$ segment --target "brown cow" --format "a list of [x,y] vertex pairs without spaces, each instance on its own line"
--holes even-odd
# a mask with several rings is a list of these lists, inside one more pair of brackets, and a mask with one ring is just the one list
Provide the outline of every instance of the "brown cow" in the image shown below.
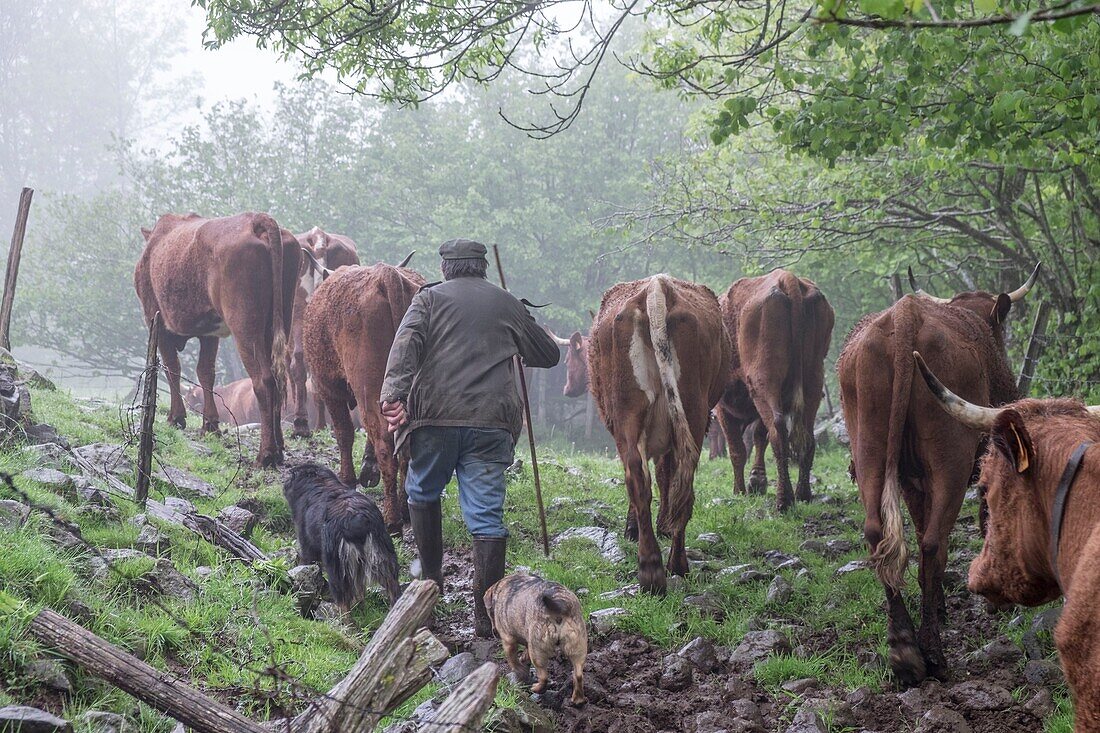
[[291,360],[289,372],[294,406],[294,434],[299,437],[309,437],[311,424],[320,428],[326,425],[324,404],[307,393],[306,382],[308,373],[302,340],[302,321],[307,303],[315,290],[326,276],[325,271],[334,271],[341,266],[358,265],[360,261],[353,240],[343,235],[328,233],[315,226],[311,231],[296,235],[297,240],[313,258],[303,257],[298,287],[295,292],[293,316],[291,331]]
[[305,312],[303,331],[306,359],[318,394],[331,414],[335,436],[340,449],[340,479],[351,487],[356,483],[352,454],[354,435],[348,409],[358,404],[368,438],[363,464],[358,480],[364,486],[375,486],[381,476],[383,483],[383,515],[390,531],[399,531],[408,511],[403,489],[398,491],[398,468],[393,439],[380,412],[379,397],[389,351],[397,329],[414,295],[426,281],[415,271],[381,263],[368,267],[345,267],[333,274],[315,292]]
[[694,499],[693,480],[711,409],[721,396],[729,366],[730,350],[716,296],[704,286],[658,274],[647,279],[617,284],[605,292],[589,340],[587,357],[592,392],[605,425],[613,437],[624,468],[631,509],[637,525],[640,585],[647,591],[661,594],[666,588],[666,573],[651,521],[651,483],[648,460],[654,459],[661,500],[659,524],[665,524],[673,535],[667,566],[672,574],[685,575],[688,569],[684,542],[686,527],[692,514]]
[[[1036,282],[1038,267],[1026,284],[1009,295],[967,291],[947,301],[922,294],[905,296],[885,311],[863,317],[848,336],[837,364],[844,417],[850,437],[853,473],[866,514],[864,532],[878,578],[885,587],[888,605],[888,636],[891,669],[903,685],[917,684],[928,675],[944,678],[947,672],[940,634],[941,617],[946,615],[942,581],[948,550],[948,540],[972,475],[981,435],[956,423],[945,423],[932,396],[924,389],[912,389],[913,351],[918,349],[955,390],[976,403],[1001,404],[1015,400],[1018,394],[1004,352],[1004,321],[1014,301],[1019,301]],[[921,627],[916,634],[902,595],[908,551],[905,540],[901,507],[902,498],[910,511],[920,547],[918,576],[921,589]]]
[[[1075,731],[1100,732],[1100,613],[1096,601],[1100,588],[1100,450],[1087,445],[1100,442],[1100,407],[1089,407],[1070,399],[1022,400],[998,409],[978,406],[961,399],[944,386],[915,353],[927,386],[951,416],[967,428],[991,434],[991,445],[981,462],[980,483],[989,512],[983,549],[970,566],[968,587],[998,606],[1044,604],[1065,594],[1065,607],[1053,634],[1066,677],[1076,702]],[[1083,444],[1079,465],[1067,484],[1063,478],[1068,463]]]
[[834,322],[834,311],[814,282],[779,269],[763,276],[738,279],[719,300],[732,348],[730,379],[715,412],[726,436],[734,472],[735,493],[747,493],[744,474],[748,454],[743,436],[747,428],[754,424],[755,459],[748,487],[763,494],[767,484],[764,456],[765,439],[771,444],[778,471],[776,494],[777,508],[783,512],[794,502],[788,464],[792,454],[798,458],[799,476],[796,495],[799,501],[811,500],[810,474],[815,452],[813,428],[824,385],[824,365]]
[[[216,386],[214,390],[220,421],[237,426],[260,422],[261,418],[257,401],[249,379],[241,379],[222,386]],[[317,427],[319,418],[317,409],[322,403],[316,396],[311,380],[307,379],[308,410],[307,415],[310,427]],[[195,385],[184,396],[187,409],[201,415],[203,408],[203,394],[201,386]],[[293,391],[287,393],[283,416],[295,415],[297,411],[297,398]],[[357,429],[362,427],[357,408],[351,412],[352,423]]]
[[298,242],[265,213],[243,213],[231,217],[207,219],[192,213],[185,216],[173,214],[162,215],[152,230],[141,229],[147,243],[134,271],[135,287],[148,323],[157,311],[161,312],[160,349],[171,393],[168,422],[182,428],[187,416],[181,393],[179,352],[191,336],[201,339],[197,374],[204,391],[203,431],[217,431],[218,417],[213,388],[218,339],[232,334],[254,390],[261,414],[261,442],[256,463],[266,467],[283,461],[283,437],[279,418],[286,377],[286,351],[300,251]]

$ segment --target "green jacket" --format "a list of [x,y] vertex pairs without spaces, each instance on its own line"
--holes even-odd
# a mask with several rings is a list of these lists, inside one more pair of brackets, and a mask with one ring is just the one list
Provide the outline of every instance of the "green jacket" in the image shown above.
[[561,355],[557,345],[514,296],[482,278],[464,277],[422,288],[413,299],[397,331],[389,356],[381,394],[381,402],[405,401],[409,422],[398,432],[396,444],[399,448],[407,435],[421,426],[456,426],[507,429],[517,438],[522,426],[523,413],[521,399],[517,391],[512,358],[518,354],[528,366],[547,368],[557,364]]

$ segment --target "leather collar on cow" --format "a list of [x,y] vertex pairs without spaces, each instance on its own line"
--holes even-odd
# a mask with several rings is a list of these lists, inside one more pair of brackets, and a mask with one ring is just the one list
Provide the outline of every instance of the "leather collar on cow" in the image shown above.
[[1066,505],[1070,489],[1077,474],[1087,449],[1094,444],[1087,441],[1079,444],[1068,460],[1057,487],[1052,513],[1050,544],[1051,565],[1060,587],[1062,585],[1057,564],[1062,527]]

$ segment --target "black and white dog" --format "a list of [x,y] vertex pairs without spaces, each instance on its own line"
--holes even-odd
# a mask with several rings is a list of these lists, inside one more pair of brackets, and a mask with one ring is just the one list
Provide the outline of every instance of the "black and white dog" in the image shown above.
[[346,612],[364,597],[367,581],[382,586],[392,606],[400,594],[397,556],[380,511],[369,497],[344,485],[333,471],[313,462],[292,468],[282,490],[292,512],[302,563],[320,562],[334,602]]

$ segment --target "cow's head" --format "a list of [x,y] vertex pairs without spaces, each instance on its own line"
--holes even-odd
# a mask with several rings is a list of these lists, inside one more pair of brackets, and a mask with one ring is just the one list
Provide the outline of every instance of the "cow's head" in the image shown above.
[[989,323],[995,335],[1003,342],[1004,322],[1013,304],[1023,299],[1036,283],[1041,269],[1041,262],[1035,266],[1032,274],[1022,286],[1008,293],[993,294],[983,291],[969,291],[960,293],[950,298],[940,298],[927,293],[917,286],[911,267],[908,272],[910,286],[917,295],[939,303],[948,304],[967,309],[977,314]]
[[967,426],[990,435],[990,447],[981,461],[980,481],[988,513],[983,549],[969,568],[968,589],[987,598],[993,605],[1001,607],[1016,604],[1031,606],[1049,602],[1061,594],[1049,548],[1052,505],[1059,478],[1069,456],[1081,440],[1100,440],[1100,423],[1093,414],[1099,408],[1088,408],[1074,400],[1022,400],[1004,408],[983,407],[967,402],[947,389],[926,365],[918,353],[913,355],[929,389],[952,418]]
[[330,240],[329,235],[318,227],[314,226],[310,231],[299,237],[300,242],[303,246],[311,250],[315,259],[322,263],[326,262],[326,255]]
[[566,381],[563,391],[564,396],[577,397],[582,395],[587,391],[589,383],[587,356],[587,351],[589,338],[576,331],[567,339],[556,336],[553,332],[548,329],[546,330],[554,340],[566,350]]
[[194,385],[183,396],[186,408],[197,414],[202,414],[204,407],[204,395],[201,385]]

